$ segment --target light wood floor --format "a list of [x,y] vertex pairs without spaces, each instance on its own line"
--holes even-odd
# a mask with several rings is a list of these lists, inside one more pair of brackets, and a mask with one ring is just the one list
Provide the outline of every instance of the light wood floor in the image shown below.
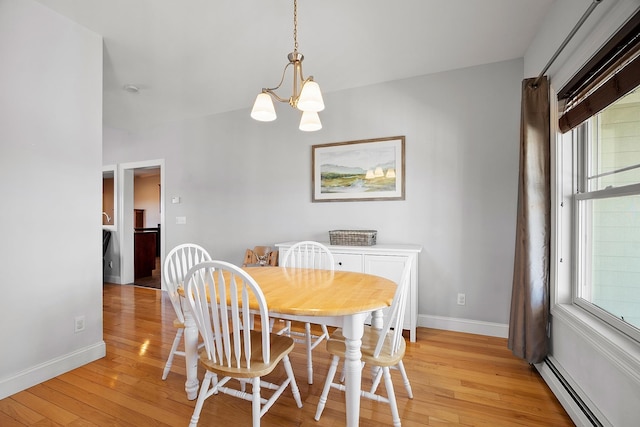
[[[172,306],[165,294],[154,289],[104,284],[104,339],[107,345],[107,356],[0,401],[0,426],[187,426],[195,403],[186,399],[184,359],[177,357],[167,381],[161,381],[161,372],[174,335]],[[405,362],[415,397],[410,401],[397,375],[394,379],[403,426],[573,426],[572,422],[536,371],[525,362],[512,356],[504,339],[423,328],[418,328],[418,343],[408,343]],[[304,404],[302,409],[297,408],[288,389],[262,419],[262,426],[344,426],[343,394],[335,390],[331,391],[327,405],[320,422],[312,420],[330,360],[322,345],[315,352],[315,385],[307,386],[303,347],[297,347],[291,357]],[[206,400],[199,425],[250,426],[250,403],[236,398],[220,395]],[[390,426],[391,418],[388,405],[363,399],[361,406],[361,426]],[[281,366],[272,375],[285,375]],[[370,379],[365,368],[363,381]]]

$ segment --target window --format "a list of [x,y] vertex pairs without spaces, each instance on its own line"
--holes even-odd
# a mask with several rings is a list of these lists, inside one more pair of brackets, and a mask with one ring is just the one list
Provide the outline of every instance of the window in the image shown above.
[[575,303],[640,342],[640,85],[635,90],[605,108],[573,131],[576,192],[574,196],[576,269],[573,297]]

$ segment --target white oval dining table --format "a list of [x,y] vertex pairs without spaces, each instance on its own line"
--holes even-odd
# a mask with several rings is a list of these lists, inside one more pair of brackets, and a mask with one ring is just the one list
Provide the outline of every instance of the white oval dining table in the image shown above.
[[[377,276],[354,272],[276,267],[245,267],[244,269],[258,283],[266,299],[270,315],[283,319],[314,323],[319,323],[342,328],[346,341],[345,366],[345,383],[346,425],[350,427],[359,425],[361,378],[361,355],[360,349],[366,317],[371,314],[372,324],[377,327],[382,327],[382,315],[380,310],[391,305],[397,285],[393,281]],[[197,376],[197,363],[198,331],[188,305],[184,303],[185,327],[186,381],[185,388],[188,399],[192,400],[197,397],[199,382]]]

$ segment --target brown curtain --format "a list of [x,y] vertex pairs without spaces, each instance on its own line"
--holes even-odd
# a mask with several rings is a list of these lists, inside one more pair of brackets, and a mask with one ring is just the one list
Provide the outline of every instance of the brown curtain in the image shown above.
[[549,282],[550,234],[550,121],[549,86],[547,78],[542,77],[535,88],[533,84],[536,79],[525,79],[522,84],[520,162],[514,268],[508,346],[515,355],[526,360],[530,363],[537,363],[543,361],[548,352]]

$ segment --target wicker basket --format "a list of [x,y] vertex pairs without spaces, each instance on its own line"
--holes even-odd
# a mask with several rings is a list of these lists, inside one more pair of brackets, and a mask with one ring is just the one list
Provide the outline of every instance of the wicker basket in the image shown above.
[[372,246],[376,244],[377,230],[333,230],[329,232],[331,246],[332,245],[361,246]]

